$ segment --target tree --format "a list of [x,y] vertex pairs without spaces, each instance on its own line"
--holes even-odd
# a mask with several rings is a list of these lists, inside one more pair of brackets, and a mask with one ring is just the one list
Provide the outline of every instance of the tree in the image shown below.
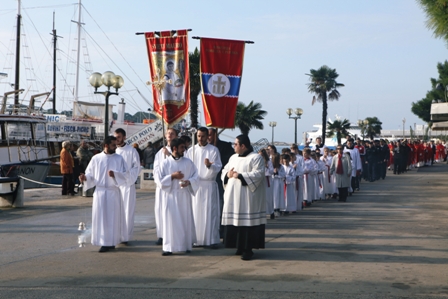
[[343,120],[335,120],[332,124],[331,122],[327,122],[329,131],[326,133],[326,137],[330,138],[336,136],[338,144],[342,144],[341,143],[342,136],[350,135],[348,131],[351,127],[349,120],[345,119]]
[[375,136],[379,135],[381,134],[382,126],[381,127],[382,123],[377,117],[368,117],[365,119],[367,122],[365,132],[370,139],[373,140]]
[[194,51],[189,53],[189,57],[190,87],[190,113],[191,127],[198,128],[198,97],[201,91],[200,76],[200,53],[197,46]]
[[337,77],[339,76],[335,69],[332,69],[325,65],[317,70],[311,69],[309,74],[307,74],[311,83],[308,84],[308,90],[310,93],[314,93],[312,104],[314,105],[315,102],[322,102],[323,107],[322,112],[322,143],[325,144],[325,140],[327,120],[327,112],[328,106],[327,101],[338,100],[340,96],[340,92],[336,89],[345,85],[336,81]]
[[448,42],[448,0],[419,0],[420,5],[425,12],[427,16],[426,25],[428,29],[433,30],[435,37],[444,39]]
[[431,105],[434,100],[438,101],[441,100],[446,101],[445,87],[448,87],[448,60],[443,63],[438,63],[437,68],[439,75],[439,79],[430,78],[431,84],[431,90],[426,93],[426,97],[416,102],[412,102],[411,110],[414,114],[427,123],[431,126],[431,117],[430,115]]
[[267,113],[267,111],[261,109],[262,105],[259,103],[255,103],[252,101],[246,106],[243,102],[238,102],[235,118],[235,127],[239,128],[242,134],[247,135],[251,129],[258,129],[263,130],[264,127],[262,121]]

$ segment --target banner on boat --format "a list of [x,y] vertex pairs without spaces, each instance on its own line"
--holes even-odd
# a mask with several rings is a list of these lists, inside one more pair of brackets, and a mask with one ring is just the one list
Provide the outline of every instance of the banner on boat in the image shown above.
[[154,112],[163,119],[167,125],[172,125],[182,120],[188,111],[190,103],[189,68],[188,37],[187,30],[180,30],[176,31],[152,32],[145,32],[145,37],[149,62],[150,73],[151,81],[149,82],[152,86],[154,103],[153,102]]
[[207,126],[222,128],[234,128],[234,121],[238,99],[242,75],[245,45],[245,41],[225,40],[221,39],[201,38],[200,53],[201,53],[200,62],[202,97],[205,121]]

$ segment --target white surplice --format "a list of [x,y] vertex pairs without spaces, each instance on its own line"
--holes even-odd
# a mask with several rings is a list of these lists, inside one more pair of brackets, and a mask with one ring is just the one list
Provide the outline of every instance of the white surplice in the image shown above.
[[359,151],[357,148],[348,149],[350,148],[345,147],[343,151],[344,153],[349,152],[350,154],[351,160],[354,162],[352,163],[353,167],[352,167],[356,177],[356,171],[362,171],[362,164]]
[[[192,245],[196,242],[195,228],[192,207],[192,199],[198,187],[198,179],[196,167],[190,159],[182,157],[176,160],[171,156],[161,162],[154,174],[154,179],[158,187],[161,191],[160,197],[161,215],[162,225],[163,251],[168,252],[184,252],[192,249]],[[189,180],[191,185],[181,188],[179,179],[172,179],[171,175],[178,171],[182,172],[184,176],[183,180]]]
[[[155,217],[156,229],[157,236],[158,238],[162,238],[163,233],[162,220],[162,213],[160,201],[161,193],[161,188],[157,185],[156,184],[155,196],[154,213]],[[157,169],[161,164],[161,163],[169,157],[169,156],[164,155],[163,148],[157,152],[155,156],[154,163],[153,174],[155,174]],[[166,145],[166,147],[170,154],[172,152],[170,147]]]
[[285,171],[281,164],[280,166],[277,170],[277,173],[273,172],[272,177],[272,188],[274,210],[283,210],[285,209],[284,192],[284,183],[286,175]]
[[297,203],[296,198],[295,185],[296,173],[294,167],[290,165],[282,165],[283,168],[285,172],[284,189],[284,198],[285,206],[284,211],[293,212],[293,211],[297,211]]
[[[101,246],[115,246],[120,242],[122,227],[122,220],[121,195],[119,187],[126,184],[126,178],[127,174],[125,161],[120,155],[114,154],[106,154],[102,152],[92,157],[85,172],[86,180],[83,184],[85,191],[95,186],[95,191],[93,195],[92,214],[92,234],[91,239],[92,245]],[[114,171],[114,178],[110,177],[108,173],[110,170]]]
[[323,156],[319,159],[324,162],[325,166],[325,170],[323,172],[323,193],[326,194],[333,194],[334,192],[334,186],[332,178],[330,173],[330,169],[332,157],[330,156]]
[[304,159],[302,155],[296,154],[296,158],[295,162],[296,168],[296,186],[297,202],[297,206],[298,210],[302,210],[303,208],[304,184],[304,176],[303,167]]
[[[218,186],[216,182],[216,176],[222,168],[222,165],[218,148],[210,144],[203,146],[196,144],[193,149],[188,150],[186,157],[193,161],[197,168],[198,172],[198,189],[195,195],[192,199],[192,205],[197,241],[195,245],[200,246],[208,246],[220,243],[220,236],[219,232],[220,222],[220,210]],[[208,169],[204,162],[207,157],[212,164]]]
[[303,170],[304,174],[303,179],[304,185],[303,200],[309,202],[307,203],[311,203],[315,198],[314,199],[315,193],[315,176],[317,173],[317,164],[315,160],[307,158],[309,159],[303,159]]
[[[266,220],[265,165],[264,159],[261,155],[254,153],[249,153],[248,155],[242,156],[235,154],[230,158],[228,163],[223,169],[221,176],[225,190],[224,195],[224,204],[222,218],[222,225],[243,226],[257,226],[266,224]],[[245,187],[239,178],[227,178],[227,173],[232,169],[242,176],[247,185]]]
[[126,184],[120,187],[122,198],[122,205],[124,214],[123,225],[123,230],[121,236],[121,241],[125,242],[129,241],[133,234],[134,224],[134,219],[136,200],[136,194],[135,183],[140,173],[141,168],[139,155],[136,149],[129,145],[125,145],[121,147],[117,147],[116,152],[118,155],[122,156],[125,161],[127,167],[128,173],[126,177]]
[[274,171],[274,169],[271,161],[269,160],[265,166],[266,187],[266,213],[269,215],[273,213],[274,213],[273,189],[273,184],[272,175]]
[[318,186],[317,191],[317,195],[316,199],[325,199],[325,195],[323,191],[324,185],[324,177],[323,175],[327,168],[322,160],[317,160],[319,161],[316,161],[318,169],[317,180]]

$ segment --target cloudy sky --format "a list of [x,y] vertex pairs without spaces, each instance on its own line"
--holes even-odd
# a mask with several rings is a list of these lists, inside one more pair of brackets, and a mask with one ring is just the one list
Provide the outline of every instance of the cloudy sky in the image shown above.
[[[425,16],[415,0],[349,0],[339,1],[329,0],[307,1],[303,0],[277,1],[171,1],[167,2],[131,0],[118,3],[102,0],[84,0],[83,16],[85,43],[81,57],[91,63],[82,62],[81,68],[101,72],[110,70],[125,77],[125,84],[119,97],[110,97],[114,105],[123,97],[130,113],[150,107],[145,100],[152,101],[150,89],[143,83],[149,79],[148,62],[143,36],[135,36],[136,32],[192,28],[191,36],[197,36],[247,40],[256,42],[246,46],[240,101],[247,104],[251,101],[259,102],[268,113],[264,122],[265,130],[252,130],[250,136],[253,141],[263,138],[271,139],[271,129],[268,125],[269,121],[276,121],[275,140],[290,142],[294,141],[294,121],[287,118],[286,109],[300,107],[305,111],[298,123],[299,141],[303,131],[313,130],[313,125],[321,122],[322,109],[320,104],[311,105],[312,96],[307,89],[309,71],[327,65],[339,73],[338,81],[344,84],[339,101],[329,103],[328,115],[332,120],[337,115],[354,123],[359,119],[376,116],[382,121],[384,129],[402,129],[402,119],[406,117],[406,128],[414,124],[423,124],[411,111],[411,102],[420,100],[431,87],[429,79],[438,75],[436,65],[447,58],[447,48],[444,41],[436,39],[425,26]],[[23,71],[21,87],[35,84],[51,87],[51,30],[55,11],[57,34],[63,37],[59,39],[60,57],[58,64],[61,69],[73,67],[69,62],[74,48],[76,29],[71,21],[77,19],[77,3],[60,0],[22,0],[22,11],[27,49],[35,74],[28,74],[29,78],[37,81],[25,81],[27,71]],[[0,93],[7,91],[14,77],[11,66],[17,9],[17,0],[4,0],[0,9],[0,72],[9,73],[9,78],[0,80]],[[70,87],[63,91],[62,80],[73,81],[73,75],[61,74],[58,80],[58,109],[70,109]],[[88,95],[92,91],[86,79],[87,75],[82,73],[80,79],[80,100],[91,99]],[[239,134],[239,130],[227,130],[224,136],[230,139]],[[190,51],[199,46],[199,42],[190,38]],[[43,86],[28,88],[30,94]],[[101,101],[100,97],[91,100]]]

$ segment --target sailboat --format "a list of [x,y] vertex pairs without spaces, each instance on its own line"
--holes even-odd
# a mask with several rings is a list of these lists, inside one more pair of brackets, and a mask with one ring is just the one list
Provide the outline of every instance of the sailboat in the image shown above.
[[[17,22],[16,59],[16,68],[14,90],[4,93],[0,108],[0,176],[5,177],[15,177],[22,176],[25,181],[25,188],[32,188],[40,186],[39,182],[43,182],[47,175],[51,164],[49,160],[51,157],[46,137],[46,119],[41,113],[34,111],[34,99],[44,94],[35,95],[31,97],[29,106],[19,105],[19,94],[25,90],[19,87],[19,78],[20,74],[19,67],[20,63],[19,59],[20,45],[20,26],[21,22],[20,5],[19,0]],[[14,103],[8,106],[8,97],[14,95]],[[50,93],[44,93],[48,96]],[[4,74],[3,78],[8,75]]]

